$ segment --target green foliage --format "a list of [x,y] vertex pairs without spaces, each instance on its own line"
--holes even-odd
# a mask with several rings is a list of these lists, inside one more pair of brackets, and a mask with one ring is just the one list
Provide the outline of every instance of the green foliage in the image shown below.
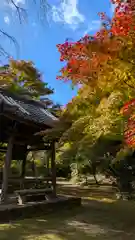
[[108,87],[106,88],[99,85],[93,87],[86,85],[82,85],[78,92],[77,96],[73,98],[71,102],[67,104],[66,108],[63,111],[60,118],[61,120],[59,127],[57,126],[48,133],[52,136],[58,136],[59,140],[59,159],[62,159],[67,164],[77,163],[81,173],[83,170],[83,168],[89,169],[89,174],[94,174],[98,172],[106,172],[109,166],[114,159],[119,161],[117,154],[124,145],[123,138],[124,127],[125,123],[125,119],[120,115],[120,110],[123,105],[123,103],[133,96],[134,91],[130,88],[127,87],[127,82],[126,84],[122,83],[118,85],[115,84],[118,79],[118,76],[111,73],[111,80],[114,76],[114,83],[112,80],[112,84],[108,81]]
[[43,82],[41,73],[35,68],[34,64],[30,61],[23,61],[25,60],[20,61],[10,60],[9,65],[3,66],[0,69],[1,74],[0,75],[0,87],[9,89],[10,91],[19,93],[20,94],[25,95],[29,95],[33,97],[34,98],[38,98],[41,96],[48,95],[53,93],[53,90],[47,87],[48,84]]

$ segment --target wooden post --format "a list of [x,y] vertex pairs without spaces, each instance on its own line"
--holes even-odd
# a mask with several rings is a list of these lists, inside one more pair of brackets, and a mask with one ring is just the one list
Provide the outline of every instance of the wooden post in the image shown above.
[[26,170],[26,157],[24,160],[23,158],[22,165],[21,178],[24,179]]
[[55,155],[55,141],[53,141],[51,145],[51,165],[52,179],[53,192],[54,198],[56,195],[56,170]]
[[7,149],[7,151],[4,164],[3,173],[2,191],[1,194],[1,203],[6,203],[8,199],[7,192],[8,194],[8,182],[9,172],[11,164],[12,158],[13,140],[13,137],[12,135],[9,139]]
[[[49,160],[50,156],[50,151],[49,151],[45,153],[46,157],[46,164],[47,174],[47,178],[49,177],[50,177],[49,166],[49,164],[50,160],[49,162],[50,158]],[[47,179],[47,186],[49,185],[49,180]]]
[[21,175],[20,185],[20,189],[23,189],[24,187],[24,181],[26,170],[26,161],[27,155],[24,160],[23,158],[22,164]]

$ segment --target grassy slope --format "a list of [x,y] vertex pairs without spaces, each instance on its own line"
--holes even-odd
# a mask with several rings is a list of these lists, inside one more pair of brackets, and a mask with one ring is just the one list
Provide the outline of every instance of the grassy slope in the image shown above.
[[97,188],[93,186],[90,190],[83,190],[78,188],[66,187],[60,187],[58,191],[65,193],[69,195],[80,196],[85,196],[82,208],[64,212],[60,210],[59,214],[53,214],[33,219],[29,219],[8,224],[0,225],[0,240],[8,240],[12,239],[17,240],[77,240],[113,240],[111,239],[120,240],[135,240],[135,202],[119,202],[113,201],[111,197],[112,193],[110,189],[105,187]]

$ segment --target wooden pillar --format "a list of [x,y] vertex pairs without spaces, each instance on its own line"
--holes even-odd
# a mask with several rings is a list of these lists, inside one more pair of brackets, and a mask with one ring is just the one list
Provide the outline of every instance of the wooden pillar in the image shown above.
[[44,165],[46,169],[45,176],[46,177],[47,177],[46,183],[48,188],[49,185],[49,181],[48,177],[50,176],[49,169],[49,161],[50,155],[50,151],[46,151],[45,149],[44,154]]
[[50,158],[49,153],[46,153],[46,164],[47,172],[47,176],[48,178],[50,174],[49,173],[49,156]]
[[56,170],[55,155],[55,141],[53,141],[51,145],[51,165],[52,179],[53,194],[55,197],[56,195]]
[[8,199],[8,195],[7,197],[8,191],[8,182],[9,172],[11,164],[12,158],[13,140],[13,136],[12,135],[9,139],[7,149],[7,151],[4,164],[3,173],[2,191],[1,194],[1,203],[6,203]]
[[24,179],[26,170],[26,157],[24,160],[23,158],[22,165],[21,178]]

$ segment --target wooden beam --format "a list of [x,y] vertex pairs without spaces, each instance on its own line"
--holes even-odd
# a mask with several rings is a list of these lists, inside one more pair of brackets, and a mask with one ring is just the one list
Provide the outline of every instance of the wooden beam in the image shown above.
[[10,167],[12,159],[12,155],[13,143],[13,137],[12,135],[9,139],[7,149],[7,151],[4,164],[3,173],[3,180],[2,185],[1,200],[0,198],[1,203],[6,203],[8,199],[7,192],[8,194],[8,179]]
[[34,148],[34,146],[32,149],[32,147],[27,150],[30,151],[38,151],[51,150],[51,146],[44,146],[42,147],[38,147]]
[[6,130],[5,133],[9,136],[11,136],[13,133],[15,137],[14,142],[19,144],[20,145],[25,144],[23,143],[29,144],[27,143],[31,144],[29,143],[35,143],[37,139],[35,138],[33,134],[28,134],[27,132],[24,134],[16,132],[14,132]]
[[7,147],[0,147],[0,152],[6,152],[7,151]]
[[[38,151],[51,150],[51,146],[49,145],[48,147],[47,145],[45,146],[40,147],[42,146],[37,147],[39,146],[35,147],[31,147],[27,149],[28,152],[33,151]],[[4,152],[4,154],[7,150],[7,147],[5,146],[1,147],[3,146],[0,147],[0,152]],[[23,145],[24,145],[24,142],[22,142],[14,141],[14,144]]]
[[19,121],[17,122],[22,123],[28,126],[30,126],[36,129],[39,129],[40,126],[40,128],[44,127],[45,129],[45,125],[43,124],[37,124],[29,120],[22,119],[21,117],[17,117],[17,115],[15,118],[14,114],[10,113],[11,114],[7,113],[3,112],[5,113],[2,113],[2,115],[9,119]]
[[56,170],[55,155],[55,141],[53,141],[51,145],[51,168],[52,176],[52,180],[53,194],[55,198],[56,195]]

